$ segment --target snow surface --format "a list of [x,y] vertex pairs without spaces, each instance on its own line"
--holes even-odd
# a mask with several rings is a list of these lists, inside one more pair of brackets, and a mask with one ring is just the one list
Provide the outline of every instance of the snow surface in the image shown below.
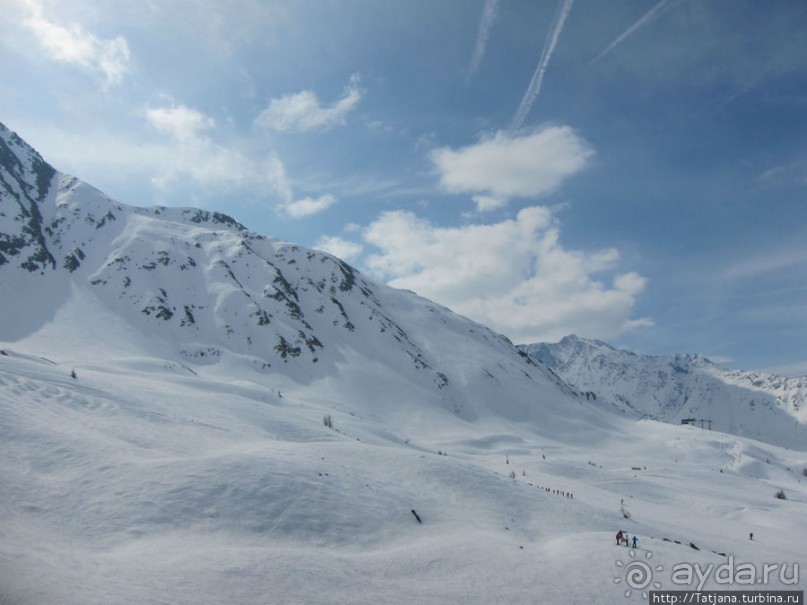
[[[52,335],[47,360],[21,342],[0,356],[0,485],[0,602],[17,603],[528,603],[547,602],[608,603],[641,602],[640,590],[625,598],[624,566],[632,561],[629,549],[613,545],[613,533],[621,528],[639,537],[638,559],[651,552],[653,564],[671,571],[676,563],[723,564],[731,554],[738,562],[791,564],[804,569],[807,559],[807,478],[800,475],[807,462],[803,454],[724,434],[656,422],[615,419],[595,437],[548,431],[537,425],[492,418],[472,422],[411,398],[408,392],[391,390],[382,415],[359,384],[352,398],[332,401],[327,387],[279,381],[274,390],[255,382],[255,371],[207,366],[190,373],[177,364],[109,347],[76,363],[67,339],[60,349]],[[415,419],[403,425],[388,412],[397,405]],[[665,588],[676,588],[669,571],[654,576]],[[334,429],[323,426],[323,414],[331,414]],[[574,499],[544,491],[548,488],[574,494]],[[805,589],[803,572],[796,586],[778,587]],[[620,515],[621,500],[631,519]],[[773,497],[782,488],[787,500]]]
[[[505,338],[416,295],[372,282],[334,257],[250,232],[225,216],[193,209],[135,208],[116,203],[88,185],[52,169],[18,137],[0,127],[0,604],[62,603],[604,603],[647,602],[636,586],[626,597],[629,564],[653,560],[654,580],[665,588],[687,588],[671,582],[676,564],[788,564],[786,576],[763,587],[804,590],[807,549],[807,454],[728,433],[631,418],[579,395],[542,364],[532,363]],[[618,528],[639,538],[637,551],[613,544]]]

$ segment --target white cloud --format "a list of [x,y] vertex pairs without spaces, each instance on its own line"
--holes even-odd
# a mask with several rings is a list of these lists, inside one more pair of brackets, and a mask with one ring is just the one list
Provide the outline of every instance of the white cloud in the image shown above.
[[[635,273],[617,273],[618,251],[611,249],[590,252],[565,250],[559,243],[559,226],[548,208],[533,206],[521,210],[515,219],[492,224],[477,224],[448,228],[438,227],[410,212],[398,211],[384,213],[365,229],[364,239],[380,250],[365,260],[368,270],[396,287],[410,289],[504,333],[517,342],[554,341],[570,333],[607,339],[634,328],[653,323],[648,319],[631,319],[635,298],[644,289],[645,279]],[[600,276],[615,274],[609,287]]]
[[431,153],[431,158],[439,172],[441,184],[447,191],[457,193],[465,192],[485,194],[502,199],[513,197],[538,197],[552,192],[568,177],[582,170],[594,152],[588,144],[568,126],[549,126],[521,136],[511,136],[499,131],[493,137],[483,139],[479,143],[455,150],[448,148],[438,148]]
[[323,236],[317,242],[314,247],[318,249],[333,255],[345,261],[350,262],[360,256],[363,251],[363,245],[335,236]]
[[282,132],[291,131],[306,131],[314,129],[327,129],[336,125],[344,124],[346,114],[357,106],[362,97],[362,92],[357,88],[358,76],[354,75],[345,90],[343,97],[329,107],[323,107],[317,96],[311,91],[304,91],[271,100],[267,108],[262,111],[254,121],[256,126]]
[[335,203],[337,199],[332,195],[327,194],[314,198],[308,197],[285,204],[283,208],[287,214],[294,218],[303,218],[317,214],[327,209]]
[[[232,199],[221,195],[236,192],[251,200],[259,199],[273,205],[279,212],[289,214],[285,209],[294,203],[294,189],[282,159],[272,152],[260,154],[248,152],[237,139],[227,146],[216,140],[218,126],[214,119],[190,107],[180,105],[176,107],[143,109],[142,117],[161,137],[149,137],[142,128],[136,138],[121,130],[112,137],[107,129],[84,130],[80,132],[65,129],[62,123],[27,124],[22,130],[30,141],[38,141],[37,148],[56,166],[96,185],[120,200],[135,204],[152,203],[169,203],[173,199],[183,204],[202,199],[221,205],[223,200]],[[156,198],[151,198],[152,193],[142,191],[148,182],[160,189]]]
[[280,158],[276,155],[272,154],[267,159],[265,163],[266,169],[266,176],[268,180],[274,188],[283,204],[291,202],[293,196],[291,184],[286,174],[285,166]]
[[278,198],[281,205],[290,203],[292,199],[292,190],[282,162],[277,156],[271,154],[261,159],[256,159],[235,148],[223,146],[215,142],[208,134],[216,125],[215,119],[195,109],[181,104],[162,108],[149,108],[145,110],[145,118],[155,130],[171,139],[170,143],[156,148],[150,155],[150,164],[147,168],[153,172],[152,182],[163,188],[186,176],[201,186],[225,189],[243,187],[256,189],[267,188]]
[[774,273],[787,270],[796,274],[800,268],[807,266],[807,251],[802,248],[787,249],[783,248],[745,257],[722,270],[721,274],[724,281],[740,280],[757,278],[761,276],[769,276]]
[[80,25],[65,27],[44,18],[41,3],[36,0],[23,0],[30,14],[23,21],[24,25],[34,33],[49,57],[55,60],[76,65],[91,71],[99,72],[104,75],[105,86],[119,86],[128,68],[130,57],[130,51],[125,38],[118,36],[112,39],[101,39],[90,33],[84,32]]
[[614,282],[615,288],[630,295],[638,295],[644,290],[646,283],[646,279],[634,272],[629,272],[615,277]]
[[367,129],[373,132],[386,135],[391,134],[395,132],[395,128],[380,121],[376,120],[364,122]]
[[[234,191],[247,194],[248,199],[262,199],[282,213],[297,218],[313,215],[336,202],[336,198],[330,195],[295,200],[293,184],[280,157],[271,151],[249,152],[249,142],[230,138],[226,144],[220,140],[232,134],[220,131],[221,127],[214,118],[195,108],[171,102],[170,106],[143,108],[140,114],[153,131],[152,136],[141,129],[136,138],[122,132],[110,137],[109,131],[103,129],[78,132],[65,130],[62,124],[26,127],[25,132],[32,133],[32,140],[38,139],[47,142],[39,147],[54,164],[113,192],[117,190],[119,199],[127,201],[127,193],[121,193],[149,182],[161,190],[158,198],[181,192],[186,204],[189,199],[212,199]],[[143,199],[129,199],[130,203],[143,203]]]
[[476,205],[478,213],[482,213],[492,211],[504,207],[508,201],[497,197],[489,196],[477,195],[472,197],[472,199]]
[[215,120],[196,110],[183,105],[166,108],[146,109],[146,116],[151,125],[159,131],[182,141],[188,141],[198,137],[202,132],[215,126]]

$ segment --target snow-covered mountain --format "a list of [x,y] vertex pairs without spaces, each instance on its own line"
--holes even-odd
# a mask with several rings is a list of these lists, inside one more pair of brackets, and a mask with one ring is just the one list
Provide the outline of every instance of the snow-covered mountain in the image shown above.
[[[416,295],[374,282],[333,256],[251,232],[227,216],[203,210],[131,207],[115,202],[85,183],[55,170],[17,136],[0,125],[0,604],[37,604],[469,603],[644,603],[647,587],[726,589],[707,575],[702,586],[674,581],[669,570],[685,561],[712,570],[728,561],[783,565],[784,573],[765,576],[765,588],[803,590],[807,532],[807,462],[806,453],[727,434],[631,418],[580,395],[541,362],[533,361],[505,338]],[[653,555],[653,584],[636,584],[630,566]],[[638,536],[636,550],[613,544],[617,528]]]
[[[117,203],[82,181],[55,170],[15,134],[0,125],[0,182],[2,186],[0,229],[0,341],[41,338],[65,317],[78,339],[87,338],[101,322],[125,350],[133,344],[190,372],[199,366],[235,363],[251,367],[255,373],[307,382],[339,378],[336,382],[370,379],[380,366],[390,369],[407,387],[428,392],[426,399],[468,420],[491,413],[519,419],[540,417],[546,406],[568,407],[569,393],[562,383],[512,345],[506,338],[415,295],[373,282],[333,256],[251,232],[226,215],[193,209],[131,207]],[[72,346],[69,354],[77,358],[94,354],[90,344],[81,351]],[[491,395],[504,385],[514,394],[504,399]]]
[[787,378],[760,373],[728,370],[699,355],[684,354],[665,356],[649,356],[616,349],[601,341],[581,338],[571,335],[554,344],[540,343],[520,347],[534,359],[547,365],[565,381],[591,400],[599,401],[638,418],[650,418],[676,424],[688,418],[697,426],[750,437],[771,443],[799,449],[807,449],[807,377]]

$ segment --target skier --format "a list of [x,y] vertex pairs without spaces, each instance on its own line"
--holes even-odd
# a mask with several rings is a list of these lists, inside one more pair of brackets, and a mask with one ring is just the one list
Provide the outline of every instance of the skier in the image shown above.
[[637,543],[638,541],[636,536],[634,535],[632,539],[632,546],[634,549],[637,548]]
[[619,545],[621,544],[623,537],[622,531],[620,530],[616,535],[616,544]]

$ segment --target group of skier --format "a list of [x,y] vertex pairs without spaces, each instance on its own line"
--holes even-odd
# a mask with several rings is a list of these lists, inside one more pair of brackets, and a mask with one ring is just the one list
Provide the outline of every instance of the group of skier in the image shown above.
[[[545,492],[564,497],[571,499],[575,498],[574,497],[573,493],[547,487],[536,485],[537,489],[543,489]],[[532,486],[531,482],[529,485]]]
[[638,540],[636,536],[633,536],[632,540],[629,540],[629,536],[627,532],[620,530],[616,535],[616,544],[618,545],[631,546],[632,541],[632,548],[637,548]]

